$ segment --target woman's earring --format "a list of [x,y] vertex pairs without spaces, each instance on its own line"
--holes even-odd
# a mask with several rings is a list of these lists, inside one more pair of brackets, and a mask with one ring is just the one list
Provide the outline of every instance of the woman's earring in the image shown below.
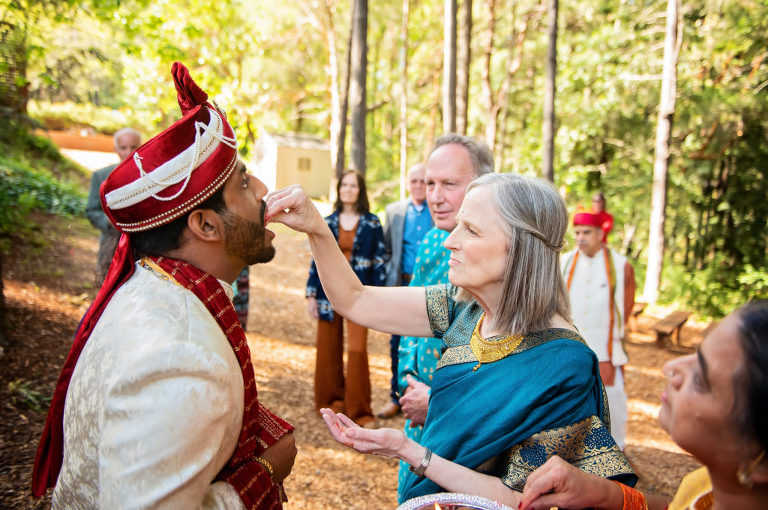
[[763,459],[766,452],[764,448],[756,457],[748,463],[746,468],[742,462],[737,471],[737,477],[739,484],[748,489],[753,488],[752,474],[754,470]]

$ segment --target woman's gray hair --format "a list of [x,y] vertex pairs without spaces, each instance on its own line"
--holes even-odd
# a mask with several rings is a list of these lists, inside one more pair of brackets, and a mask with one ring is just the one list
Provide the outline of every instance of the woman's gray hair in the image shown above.
[[[547,329],[554,315],[559,314],[566,320],[570,320],[570,305],[568,293],[561,273],[559,253],[563,247],[565,233],[568,225],[568,216],[565,204],[549,181],[510,174],[486,174],[472,181],[467,188],[467,194],[474,188],[489,186],[493,202],[508,234],[508,253],[501,291],[498,301],[498,312],[493,324],[494,329],[507,334],[524,334]],[[456,299],[468,301],[473,299],[467,291],[460,288]]]

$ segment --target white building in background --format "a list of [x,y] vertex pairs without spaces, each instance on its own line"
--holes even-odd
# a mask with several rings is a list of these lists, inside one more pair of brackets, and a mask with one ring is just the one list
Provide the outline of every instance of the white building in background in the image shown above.
[[327,199],[333,170],[331,164],[330,157],[329,142],[319,137],[303,134],[277,134],[269,133],[256,140],[253,157],[256,165],[256,174],[267,186],[271,190],[280,189],[292,184],[300,184],[313,199]]

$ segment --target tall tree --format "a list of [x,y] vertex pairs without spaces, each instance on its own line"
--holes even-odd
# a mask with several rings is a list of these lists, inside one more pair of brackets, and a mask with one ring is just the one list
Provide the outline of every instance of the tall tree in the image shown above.
[[644,282],[643,299],[650,304],[657,300],[661,277],[665,244],[665,230],[668,168],[670,157],[670,137],[675,111],[677,83],[677,64],[679,47],[678,32],[678,0],[668,0],[661,91],[654,157],[651,214],[649,232],[649,243],[645,283]]
[[[76,0],[16,0],[3,2],[0,11],[0,53],[2,57],[2,66],[0,66],[0,106],[6,107],[0,113],[3,117],[9,114],[26,114],[29,97],[30,82],[28,74],[31,59],[40,59],[45,54],[47,46],[44,42],[46,35],[40,27],[42,20],[52,21],[56,24],[69,22],[75,13]],[[106,15],[111,12],[112,5],[103,7],[96,6],[96,13]]]
[[555,126],[555,101],[557,61],[557,38],[558,28],[557,24],[558,10],[558,0],[547,0],[547,7],[549,25],[548,30],[548,47],[546,63],[546,74],[542,129],[542,147],[543,151],[542,164],[543,176],[554,183],[554,148]]
[[459,42],[457,60],[456,87],[456,131],[461,134],[466,134],[467,128],[469,89],[471,54],[472,18],[472,0],[466,0],[462,3],[461,20],[461,35]]
[[[507,55],[504,76],[500,85],[495,91],[492,81],[492,61],[494,53],[498,53],[494,42],[497,29],[496,0],[489,0],[488,5],[488,25],[483,52],[483,59],[481,69],[481,88],[483,101],[487,110],[485,130],[485,136],[486,142],[494,153],[496,161],[496,168],[500,169],[504,145],[503,141],[505,132],[504,127],[509,104],[509,98],[513,79],[521,67],[523,55],[523,51],[529,24],[534,17],[538,15],[536,10],[530,11],[523,15],[519,28],[517,21],[517,4],[513,5],[511,14],[509,18],[512,25],[512,35],[504,38],[505,43],[502,47]],[[497,148],[497,140],[502,141]]]
[[443,78],[443,130],[445,133],[454,132],[456,129],[456,71],[457,57],[456,53],[457,49],[457,0],[444,0],[444,55]]
[[402,9],[402,21],[400,29],[400,57],[399,61],[400,81],[400,114],[399,119],[400,141],[400,161],[399,184],[399,197],[402,201],[406,196],[407,163],[408,119],[408,26],[410,4],[409,0],[403,0]]
[[353,23],[351,28],[352,32],[351,57],[351,80],[349,93],[351,102],[351,146],[350,150],[351,162],[351,167],[364,175],[366,171],[366,92],[367,60],[368,4],[367,0],[353,0],[355,5]]
[[[333,15],[336,9],[336,2],[332,0],[324,0],[324,23],[320,23],[324,32],[328,49],[328,72],[330,80],[331,118],[329,133],[330,143],[330,156],[332,166],[335,170],[335,178],[339,178],[344,168],[345,154],[346,123],[348,103],[349,73],[351,30],[346,50],[347,57],[345,66],[343,70],[344,74],[340,84],[339,78],[340,70],[338,59],[339,54],[337,32]],[[331,179],[331,196],[335,191],[335,181]],[[354,2],[351,13],[354,20]]]

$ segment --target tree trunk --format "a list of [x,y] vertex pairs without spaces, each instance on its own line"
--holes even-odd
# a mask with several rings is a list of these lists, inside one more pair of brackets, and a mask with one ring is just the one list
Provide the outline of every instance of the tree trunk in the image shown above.
[[548,33],[548,50],[546,64],[545,99],[543,108],[542,137],[543,156],[542,163],[543,176],[554,183],[554,168],[553,164],[555,127],[555,87],[557,63],[557,51],[556,46],[558,29],[557,25],[558,7],[558,0],[548,0],[547,7],[549,24]]
[[[335,178],[339,179],[346,166],[346,136],[348,120],[349,100],[349,95],[351,76],[351,57],[352,31],[350,28],[347,50],[347,58],[341,93],[340,121],[337,148],[337,154],[335,162]],[[335,192],[335,183],[334,185],[334,194]]]
[[351,167],[364,175],[366,171],[366,82],[367,60],[367,27],[368,7],[367,0],[354,0],[355,8],[352,28],[351,63],[351,79],[349,94],[351,101]]
[[661,92],[655,147],[652,193],[652,206],[649,231],[647,266],[643,295],[643,300],[650,304],[656,302],[660,285],[664,251],[664,231],[666,212],[666,197],[668,174],[668,167],[670,156],[669,144],[675,109],[676,91],[676,67],[679,48],[678,33],[678,0],[668,0]]
[[26,114],[29,89],[29,83],[27,79],[28,52],[27,41],[29,21],[23,23],[15,24],[0,21],[0,40],[2,44],[0,57],[5,64],[0,75],[0,106],[7,110],[8,114]]
[[434,99],[434,107],[430,109],[429,120],[425,134],[425,138],[423,146],[424,150],[423,155],[423,162],[428,159],[433,143],[436,137],[437,125],[437,117],[439,109],[441,92],[440,91],[440,78],[441,70],[438,63],[437,68],[433,73],[432,80],[432,92]]
[[3,279],[3,254],[0,252],[0,357],[2,357],[2,353],[8,346],[8,342],[6,334],[7,328],[7,315],[4,294]]
[[[528,26],[531,16],[530,12],[523,17],[523,24],[519,32],[515,31],[510,39],[510,57],[508,63],[507,72],[498,93],[498,98],[492,110],[493,119],[490,120],[489,125],[493,124],[493,135],[494,141],[499,140],[498,144],[494,143],[495,148],[494,152],[495,156],[495,172],[501,172],[503,167],[503,155],[505,147],[506,124],[509,107],[509,93],[513,77],[521,67],[524,44],[527,33]],[[514,10],[513,12],[513,20],[515,19]]]
[[457,58],[456,93],[456,132],[466,135],[468,123],[468,96],[471,56],[472,14],[472,0],[464,0],[461,19],[461,25],[462,29]]
[[491,60],[493,49],[493,42],[495,34],[496,19],[495,14],[495,8],[496,4],[495,0],[489,0],[488,4],[489,12],[489,20],[483,56],[483,65],[481,69],[481,86],[483,101],[485,103],[487,114],[487,123],[485,129],[485,140],[492,152],[496,151],[495,150],[496,129],[497,125],[496,107],[493,98],[493,90],[490,75]]
[[407,142],[408,138],[407,121],[408,95],[408,79],[407,75],[408,67],[408,31],[409,9],[409,0],[403,0],[402,11],[402,20],[400,38],[400,58],[399,62],[400,74],[400,116],[399,120],[400,128],[400,165],[399,192],[400,200],[405,199],[407,186],[406,182],[407,176]]
[[[342,115],[341,93],[339,83],[339,69],[338,58],[337,37],[333,20],[333,14],[335,7],[332,0],[326,0],[325,5],[328,23],[325,29],[326,40],[328,45],[329,63],[331,106],[331,119],[329,136],[330,140],[330,152],[331,164],[335,169],[339,158],[339,153],[343,154],[344,148],[344,144],[340,142],[342,118],[347,115]],[[348,66],[347,68],[346,74],[348,77]],[[342,168],[343,166],[343,155],[342,157]]]
[[[333,88],[334,77],[338,87],[338,51],[331,52],[331,48],[336,46],[337,39],[332,17],[335,10],[332,0],[326,0],[326,6],[329,23],[326,36],[329,40],[329,47],[332,87],[331,95],[332,103],[332,117],[330,133],[330,142],[331,162],[334,172],[330,180],[328,197],[332,204],[336,199],[336,185],[346,166],[346,138],[351,62],[351,50],[356,4],[352,2],[350,28],[347,41],[346,62],[340,90]],[[334,89],[337,100],[338,106],[334,105]],[[332,41],[329,39],[332,32]]]
[[456,132],[456,68],[457,58],[456,51],[457,27],[456,23],[457,13],[457,0],[444,0],[444,45],[443,86],[443,129],[444,133]]

